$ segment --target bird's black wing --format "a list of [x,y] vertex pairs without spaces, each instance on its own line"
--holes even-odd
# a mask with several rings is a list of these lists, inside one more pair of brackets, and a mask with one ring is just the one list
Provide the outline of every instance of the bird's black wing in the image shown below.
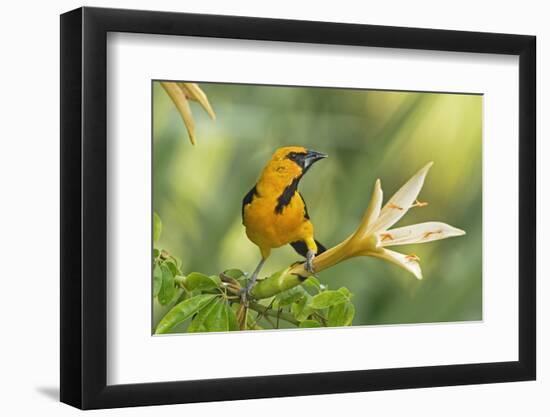
[[298,191],[298,194],[302,200],[302,201],[304,205],[304,217],[309,220],[310,218],[310,216],[309,216],[306,203],[302,195]]
[[[308,249],[304,241],[296,241],[290,243],[296,252],[304,257],[307,257],[307,253]],[[316,240],[315,241],[318,249],[316,255],[318,255],[326,251],[326,247]],[[304,215],[305,219],[310,219],[305,201],[302,195],[298,191],[298,194],[302,200],[304,205]]]
[[242,220],[244,225],[244,210],[246,205],[251,204],[253,199],[255,195],[257,195],[256,185],[254,185],[254,186],[245,196],[242,201]]
[[[298,254],[302,255],[303,257],[307,257],[307,253],[308,249],[304,241],[294,241],[296,242],[291,242],[290,244]],[[316,240],[315,241],[318,249],[316,255],[318,255],[326,251],[326,248],[321,243]]]

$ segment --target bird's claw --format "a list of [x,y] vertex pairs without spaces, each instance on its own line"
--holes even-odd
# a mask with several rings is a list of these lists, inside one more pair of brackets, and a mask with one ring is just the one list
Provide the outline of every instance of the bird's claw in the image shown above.
[[242,305],[248,305],[248,301],[251,295],[251,290],[255,285],[257,280],[258,274],[262,266],[265,261],[265,258],[262,259],[251,276],[248,280],[246,286],[239,290],[239,294],[241,301]]
[[313,265],[313,261],[315,257],[315,253],[313,251],[309,250],[306,255],[306,261],[304,266],[306,271],[313,275],[315,274],[315,270]]
[[253,275],[252,279],[249,280],[246,285],[239,290],[239,294],[241,301],[242,304],[247,305],[251,297],[251,291],[255,285],[256,283],[256,279]]
[[240,289],[239,291],[240,301],[241,299],[241,304],[246,305],[248,305],[248,302],[250,294],[251,286],[247,285],[246,286]]

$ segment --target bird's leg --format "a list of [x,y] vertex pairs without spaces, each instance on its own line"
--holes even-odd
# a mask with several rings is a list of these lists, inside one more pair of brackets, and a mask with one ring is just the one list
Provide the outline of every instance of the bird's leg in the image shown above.
[[306,271],[312,274],[313,276],[315,273],[314,267],[313,265],[313,261],[315,257],[315,251],[314,251],[310,249],[310,250],[307,251],[306,258],[305,267]]
[[240,290],[240,294],[242,303],[246,304],[251,290],[254,286],[256,282],[257,278],[258,275],[266,259],[267,258],[262,258],[254,271],[252,275],[248,280],[246,286]]

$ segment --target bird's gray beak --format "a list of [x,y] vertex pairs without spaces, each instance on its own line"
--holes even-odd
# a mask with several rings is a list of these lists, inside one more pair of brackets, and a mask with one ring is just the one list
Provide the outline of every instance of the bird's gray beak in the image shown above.
[[314,163],[319,160],[326,158],[328,155],[323,153],[311,150],[308,150],[304,159],[304,163],[305,167],[303,168],[308,168]]

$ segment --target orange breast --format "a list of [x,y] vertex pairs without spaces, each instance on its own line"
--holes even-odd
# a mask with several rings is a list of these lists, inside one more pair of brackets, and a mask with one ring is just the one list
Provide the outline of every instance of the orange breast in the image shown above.
[[276,248],[295,241],[304,239],[313,236],[313,226],[309,220],[305,218],[305,207],[302,199],[297,192],[291,199],[289,204],[284,207],[281,213],[276,213],[277,198],[274,196],[256,196],[251,203],[244,208],[244,222],[246,229],[246,233],[250,240],[262,248]]

